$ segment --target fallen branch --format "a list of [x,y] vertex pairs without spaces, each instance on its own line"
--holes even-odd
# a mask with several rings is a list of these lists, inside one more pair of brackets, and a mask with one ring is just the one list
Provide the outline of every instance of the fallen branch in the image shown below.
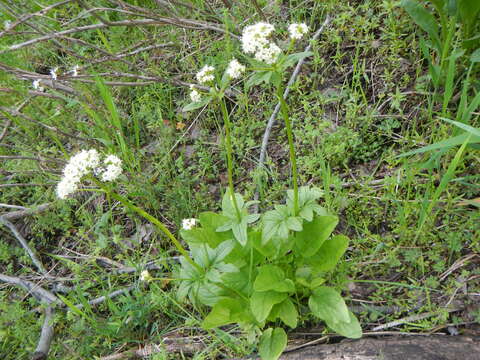
[[143,348],[130,350],[120,353],[114,354],[99,358],[98,360],[117,360],[135,358],[144,358],[160,352],[172,353],[195,354],[201,351],[205,348],[205,344],[198,342],[194,342],[190,339],[176,338],[164,338],[162,344],[152,344],[144,346]]
[[46,274],[47,272],[43,265],[35,253],[30,247],[25,239],[20,233],[14,224],[12,223],[3,216],[0,216],[0,223],[8,227],[15,237],[30,257],[32,261],[37,268],[42,274]]
[[44,321],[41,332],[40,338],[37,345],[35,352],[32,356],[32,360],[45,360],[47,359],[51,343],[54,333],[53,322],[53,318],[54,312],[53,308],[49,306],[45,310],[45,316]]
[[[403,324],[417,321],[425,319],[433,316],[438,315],[438,312],[426,312],[428,313],[419,314],[410,316],[400,319],[381,325],[375,327],[370,330],[373,331],[378,331],[387,329],[398,326]],[[442,310],[444,310],[448,312],[448,313],[455,312],[462,310],[463,309],[458,308],[454,308],[448,309],[446,308]]]
[[44,302],[48,304],[60,303],[59,299],[52,293],[50,291],[46,290],[38,285],[26,280],[22,279],[18,277],[14,277],[2,274],[0,274],[0,281],[21,287],[28,291],[31,294],[37,298],[40,302]]

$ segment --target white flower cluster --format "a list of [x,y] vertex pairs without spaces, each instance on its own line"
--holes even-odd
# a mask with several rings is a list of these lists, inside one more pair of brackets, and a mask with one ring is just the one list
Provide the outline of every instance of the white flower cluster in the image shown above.
[[274,43],[269,41],[268,37],[274,30],[274,26],[270,24],[262,22],[248,26],[243,30],[241,42],[243,51],[248,54],[252,54],[255,53],[255,60],[262,61],[268,64],[272,64],[276,62],[282,50]]
[[50,71],[50,74],[52,78],[52,80],[57,80],[57,75],[58,67],[54,67],[56,68],[52,68]]
[[205,65],[196,75],[196,78],[200,84],[205,84],[214,80],[214,72],[215,68],[214,67],[209,65]]
[[193,218],[189,218],[191,219],[183,219],[182,222],[182,228],[185,230],[190,230],[196,225],[197,221],[197,219]]
[[192,102],[199,102],[201,99],[201,95],[192,83],[190,86],[191,93],[190,91],[190,98]]
[[239,63],[237,59],[236,60],[235,58],[230,61],[226,70],[227,75],[232,79],[236,79],[240,77],[243,72],[245,72],[245,66]]
[[33,79],[32,85],[34,89],[35,90],[39,90],[37,91],[43,92],[44,90],[45,89],[41,86],[40,85],[40,79],[35,79],[34,81]]
[[140,275],[140,281],[142,281],[149,282],[153,280],[153,279],[148,270],[143,270]]
[[122,160],[115,155],[109,155],[105,158],[104,163],[105,166],[102,172],[100,177],[102,181],[106,182],[113,181],[121,175],[122,171]]
[[82,178],[90,173],[98,173],[102,181],[113,181],[120,175],[122,170],[121,166],[122,162],[116,155],[110,155],[106,157],[103,163],[104,167],[100,167],[100,155],[94,148],[89,150],[83,150],[71,158],[63,171],[63,176],[60,182],[58,183],[56,191],[57,195],[60,199],[64,199],[77,190],[82,179]]
[[4,30],[7,31],[11,28],[12,24],[13,23],[9,20],[5,20],[4,23]]
[[293,23],[288,27],[288,31],[292,39],[297,40],[301,39],[308,31],[308,26],[304,23]]
[[71,72],[74,77],[78,76],[78,73],[79,65],[74,65]]

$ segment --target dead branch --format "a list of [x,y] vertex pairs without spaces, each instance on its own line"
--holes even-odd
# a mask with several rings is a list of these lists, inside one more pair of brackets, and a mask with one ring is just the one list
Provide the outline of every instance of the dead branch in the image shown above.
[[45,203],[35,207],[24,209],[25,210],[14,211],[4,214],[1,216],[4,220],[11,221],[19,219],[28,216],[34,215],[45,211],[52,207],[53,203]]
[[14,224],[4,218],[4,216],[0,216],[0,224],[2,224],[9,228],[12,233],[30,257],[32,261],[37,268],[42,274],[46,274],[47,272],[38,258],[36,254],[30,247],[25,239],[20,233]]
[[[183,19],[161,18],[159,17],[154,19],[123,20],[109,23],[108,25],[103,23],[81,26],[70,29],[41,36],[18,44],[12,45],[6,50],[0,52],[0,54],[6,53],[10,51],[15,51],[20,49],[37,43],[58,38],[69,34],[92,30],[100,29],[108,27],[121,26],[137,26],[160,25],[170,25],[199,30],[210,30],[223,33],[227,33],[228,31],[222,28],[215,26],[214,24],[187,19]],[[240,38],[232,33],[229,35],[236,38]]]
[[[120,295],[125,294],[129,292],[134,289],[133,285],[126,288],[117,290],[107,295],[103,296],[101,296],[92,300],[88,301],[88,304],[93,305],[97,305],[103,302],[108,299],[111,299]],[[74,305],[79,309],[83,308],[85,306],[82,304],[81,304]]]
[[50,306],[45,309],[45,315],[44,322],[42,327],[41,334],[37,346],[33,355],[32,356],[32,360],[45,360],[47,359],[51,343],[54,334],[53,321],[54,309]]
[[0,281],[21,287],[28,291],[31,294],[37,298],[40,302],[44,302],[48,304],[55,304],[60,303],[59,299],[55,295],[49,291],[32,282],[22,279],[18,277],[14,277],[2,274],[0,274]]
[[17,116],[22,118],[30,122],[40,126],[48,130],[55,132],[64,136],[69,137],[74,139],[91,143],[93,140],[77,136],[78,135],[71,134],[63,131],[55,127],[45,124],[40,121],[34,119],[16,110],[7,108],[5,107],[0,107],[0,111],[2,111],[7,113],[13,116]]
[[99,360],[117,360],[135,358],[145,358],[157,353],[163,352],[172,353],[195,354],[201,351],[206,347],[202,342],[196,342],[188,338],[169,338],[165,337],[162,344],[152,344],[144,346],[143,348],[130,350],[123,352],[99,358]]

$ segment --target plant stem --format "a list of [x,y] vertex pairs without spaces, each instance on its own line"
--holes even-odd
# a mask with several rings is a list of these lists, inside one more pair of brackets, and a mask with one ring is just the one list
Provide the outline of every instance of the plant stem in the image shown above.
[[195,267],[199,271],[203,272],[202,267],[193,261],[193,260],[185,249],[175,237],[162,222],[142,209],[134,205],[128,200],[122,196],[112,191],[108,193],[111,197],[120,202],[126,207],[131,210],[135,211],[135,212],[149,221],[162,231],[173,243],[177,249],[191,265]]
[[237,202],[234,190],[233,179],[233,172],[232,149],[231,145],[230,122],[229,115],[226,106],[225,100],[223,95],[220,100],[222,113],[224,121],[225,129],[225,139],[227,155],[227,164],[228,180],[230,193],[235,210],[237,215],[238,221],[241,221],[241,214]]
[[298,183],[297,166],[294,145],[293,135],[292,131],[291,122],[288,113],[288,106],[283,96],[284,91],[283,87],[280,83],[277,87],[277,96],[281,105],[280,110],[285,122],[289,146],[290,158],[291,165],[292,171],[292,175],[294,195],[294,212],[293,216],[297,215],[299,211],[298,200]]

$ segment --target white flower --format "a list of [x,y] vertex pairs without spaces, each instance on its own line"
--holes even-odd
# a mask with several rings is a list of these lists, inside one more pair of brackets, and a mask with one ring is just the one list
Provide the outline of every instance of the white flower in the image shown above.
[[193,218],[189,218],[191,219],[183,219],[182,222],[182,228],[185,230],[190,230],[196,225],[197,221],[197,219]]
[[190,86],[191,91],[190,94],[190,98],[192,102],[197,102],[201,101],[201,95],[192,83]]
[[215,68],[214,67],[209,65],[205,65],[196,75],[196,77],[199,83],[204,84],[210,82],[214,80],[214,72]]
[[143,270],[140,275],[140,281],[144,281],[148,282],[152,280],[153,280],[153,279],[149,272],[147,271],[149,270]]
[[7,31],[11,28],[12,24],[10,20],[5,20],[3,24],[4,26],[5,31]]
[[258,49],[258,50],[255,54],[255,59],[259,61],[262,61],[268,64],[272,64],[276,62],[281,52],[281,50],[276,44],[272,43],[271,43],[266,46]]
[[301,39],[308,31],[308,26],[304,23],[294,23],[290,25],[289,24],[288,30],[291,38],[297,40]]
[[245,70],[245,66],[239,63],[237,59],[236,60],[235,58],[230,61],[226,70],[227,75],[232,79],[236,79],[240,77],[241,75]]
[[78,73],[79,65],[74,65],[74,68],[73,66],[71,73],[72,71],[72,76],[76,77],[77,75],[78,77]]
[[100,160],[98,152],[93,149],[89,150],[83,150],[71,158],[63,170],[63,175],[62,179],[57,186],[56,192],[58,197],[62,199],[66,198],[67,196],[76,191],[80,182],[83,177],[98,167]]
[[43,92],[44,90],[45,89],[41,86],[40,85],[40,79],[35,79],[32,83],[33,88],[36,90]]
[[118,157],[115,155],[110,155],[105,158],[104,163],[105,167],[102,172],[101,170],[100,179],[105,182],[112,181],[113,181],[119,177],[121,175],[122,171],[122,160]]
[[50,74],[52,78],[52,80],[57,80],[57,75],[58,67],[54,67],[56,68],[52,68],[50,71]]
[[262,22],[245,27],[243,31],[241,40],[243,52],[251,54],[254,53],[260,48],[268,44],[268,39],[267,39],[274,30],[274,26],[270,24]]

